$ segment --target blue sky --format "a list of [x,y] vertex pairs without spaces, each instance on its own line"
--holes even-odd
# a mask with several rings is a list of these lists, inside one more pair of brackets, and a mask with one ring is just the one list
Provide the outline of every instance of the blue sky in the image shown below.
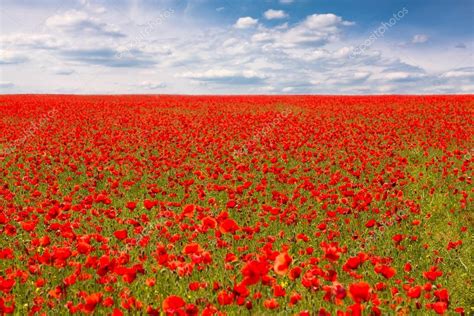
[[361,1],[345,0],[44,0],[2,0],[0,7],[0,93],[77,93],[118,94],[127,93],[232,94],[407,94],[474,93],[474,1],[460,0]]

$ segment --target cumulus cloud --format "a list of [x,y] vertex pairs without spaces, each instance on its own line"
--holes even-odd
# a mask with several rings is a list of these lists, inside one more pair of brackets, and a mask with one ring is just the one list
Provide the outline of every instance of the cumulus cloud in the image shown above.
[[264,12],[264,16],[267,20],[278,19],[282,19],[287,17],[288,16],[286,12],[282,10],[276,10],[270,9]]
[[351,85],[361,84],[367,81],[371,76],[371,72],[365,71],[358,71],[357,69],[353,69],[353,72],[345,72],[339,73],[333,76],[329,79],[329,83],[336,85],[348,85],[353,86]]
[[157,82],[143,81],[137,85],[138,87],[143,88],[149,90],[153,90],[163,88],[167,87],[166,86],[166,84],[162,82]]
[[87,64],[111,67],[136,67],[138,68],[151,66],[157,63],[151,56],[147,56],[139,51],[134,49],[134,54],[127,56],[121,56],[118,50],[108,47],[98,47],[96,48],[67,48],[60,51],[61,56],[68,60]]
[[64,40],[58,37],[46,34],[29,34],[19,33],[17,34],[7,35],[0,37],[0,43],[4,46],[13,46],[21,48],[34,49],[55,49],[60,47],[64,45]]
[[377,64],[385,66],[383,68],[379,69],[378,73],[371,77],[373,79],[384,84],[388,86],[392,85],[395,86],[405,83],[412,83],[412,84],[425,81],[426,82],[431,79],[429,74],[421,67],[413,65],[403,62],[398,59],[394,60],[389,59],[385,59]]
[[311,29],[319,28],[328,29],[332,29],[340,25],[350,26],[355,24],[349,21],[345,21],[339,16],[330,13],[328,14],[314,14],[307,17],[303,24],[307,27]]
[[259,83],[266,79],[266,76],[258,73],[252,70],[237,71],[233,70],[223,69],[212,69],[202,72],[187,72],[180,75],[180,77],[188,78],[199,81],[211,82],[225,84],[223,83],[242,84],[250,84]]
[[426,75],[422,73],[405,72],[401,71],[393,71],[391,72],[386,72],[385,71],[381,78],[387,81],[398,82],[400,82],[415,81],[426,77]]
[[361,69],[357,67],[351,66],[347,66],[347,69],[340,68],[328,69],[324,72],[314,73],[311,82],[313,84],[317,83],[320,84],[324,83],[327,84],[348,84],[361,83],[369,79],[373,74],[374,70],[367,70]]
[[83,7],[87,9],[87,10],[97,14],[101,14],[106,12],[106,8],[102,6],[96,4],[89,0],[79,0],[79,1]]
[[234,25],[235,28],[240,29],[245,29],[249,28],[254,27],[258,24],[258,19],[256,19],[249,17],[242,17],[238,19]]
[[446,72],[441,75],[442,78],[451,79],[469,79],[474,81],[474,67],[462,67],[464,68],[459,68],[451,70]]
[[[99,65],[107,67],[135,67],[139,68],[149,66],[156,64],[155,57],[164,55],[170,53],[164,46],[144,45],[139,45],[125,51],[118,41],[104,41],[100,38],[90,37],[81,41],[76,41],[65,36],[57,36],[46,34],[14,34],[0,37],[0,44],[14,51],[0,51],[0,64],[16,64],[23,63],[29,60],[28,55],[36,56],[40,51],[48,53],[57,58],[79,63],[86,64]],[[74,71],[70,69],[57,69],[52,69],[54,74],[63,75],[71,75]]]
[[21,54],[12,51],[0,50],[0,65],[19,64],[28,61],[27,57]]
[[428,41],[429,37],[427,35],[423,34],[415,34],[412,39],[412,43],[417,44],[424,43]]
[[302,22],[290,28],[281,30],[277,29],[265,29],[254,35],[252,39],[258,42],[270,42],[277,46],[284,47],[294,47],[300,45],[310,45],[323,46],[329,42],[337,40],[343,26],[348,26],[353,25],[353,23],[345,20],[338,16],[333,14],[314,14],[309,16]]
[[122,37],[126,36],[118,30],[118,28],[110,24],[104,23],[84,12],[76,10],[71,10],[64,13],[52,16],[46,20],[46,25],[53,29],[58,29],[68,33],[75,34],[87,33],[100,36],[115,37],[115,38]]
[[55,67],[53,68],[52,69],[54,74],[58,75],[67,76],[75,73],[76,72],[72,69],[59,67]]

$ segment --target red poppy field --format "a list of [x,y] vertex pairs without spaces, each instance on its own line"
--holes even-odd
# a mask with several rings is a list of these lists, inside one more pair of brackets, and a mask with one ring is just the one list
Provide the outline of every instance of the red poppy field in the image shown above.
[[468,315],[474,311],[473,274],[473,230],[474,96],[380,96],[376,97],[298,96],[94,96],[0,95],[0,314],[60,315],[68,313],[176,315],[384,315],[441,314]]

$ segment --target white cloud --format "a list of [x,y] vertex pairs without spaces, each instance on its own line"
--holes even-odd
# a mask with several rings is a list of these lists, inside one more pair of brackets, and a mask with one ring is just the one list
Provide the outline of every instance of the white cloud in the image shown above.
[[0,37],[0,43],[4,46],[14,46],[22,48],[37,49],[55,49],[60,47],[64,45],[65,41],[61,38],[46,34],[29,34],[19,33],[17,34],[7,35]]
[[72,69],[60,67],[53,67],[52,69],[54,74],[58,75],[67,76],[72,74],[76,72]]
[[344,85],[347,86],[353,86],[358,84],[362,84],[370,78],[372,74],[371,72],[360,70],[354,68],[347,71],[346,70],[331,72],[330,75],[324,76],[327,78],[319,78],[315,80],[310,80],[311,84],[318,85],[328,85],[336,87],[340,87]]
[[293,47],[301,45],[312,45],[321,46],[338,39],[341,31],[341,27],[353,25],[353,22],[345,21],[340,17],[333,14],[314,14],[309,16],[303,21],[296,25],[285,30],[273,29],[262,29],[260,33],[255,34],[252,39],[257,42],[272,42],[275,46],[282,47]]
[[423,34],[416,34],[412,39],[412,43],[416,44],[420,43],[424,43],[428,41],[429,37],[427,35]]
[[46,25],[53,29],[59,29],[72,34],[86,33],[100,36],[115,37],[124,37],[124,34],[120,32],[118,28],[110,24],[105,23],[95,18],[90,16],[85,12],[75,10],[71,10],[61,14],[56,15],[49,17],[46,21]]
[[311,29],[322,28],[324,29],[333,28],[339,25],[343,25],[348,26],[355,24],[353,22],[345,21],[339,16],[338,16],[331,13],[327,14],[314,14],[307,17],[304,23],[305,26]]
[[441,75],[442,78],[451,79],[470,79],[474,81],[474,67],[466,67],[464,68],[460,68],[451,70],[446,72]]
[[286,22],[284,23],[279,25],[274,28],[277,30],[281,30],[288,29],[288,22]]
[[239,71],[235,70],[221,69],[212,69],[202,72],[187,72],[180,75],[180,77],[188,78],[199,81],[203,81],[219,83],[247,84],[251,84],[260,82],[268,78],[263,74],[257,73],[256,71],[250,70]]
[[411,81],[421,79],[426,77],[426,75],[421,73],[417,73],[400,71],[394,71],[392,72],[388,72],[384,74],[383,74],[382,78],[388,81]]
[[282,19],[287,17],[288,16],[286,12],[282,10],[277,10],[269,9],[264,13],[264,17],[269,20],[276,19]]
[[63,48],[57,52],[60,57],[69,61],[73,61],[85,64],[121,68],[140,68],[149,67],[158,63],[151,54],[145,53],[138,49],[132,49],[129,54],[125,55],[120,54],[119,50],[115,47],[97,43],[96,46],[76,46]]
[[87,9],[89,11],[94,12],[92,13],[102,14],[106,12],[106,11],[105,7],[97,5],[93,3],[92,4],[90,0],[80,0],[81,5]]
[[0,50],[0,65],[17,64],[23,63],[29,60],[27,57],[21,54],[15,52],[3,50]]
[[249,17],[240,17],[234,25],[235,28],[241,29],[245,29],[253,27],[257,25],[258,21],[258,19],[256,19]]
[[301,61],[310,62],[316,62],[314,61],[323,62],[328,62],[332,63],[341,62],[339,63],[346,62],[349,58],[350,54],[353,48],[344,46],[333,50],[329,50],[325,48],[320,48],[312,49],[314,48],[301,47],[286,49],[284,50],[286,54],[290,57]]
[[137,86],[148,90],[153,90],[163,88],[167,87],[166,86],[166,84],[162,82],[156,82],[144,81],[137,85]]

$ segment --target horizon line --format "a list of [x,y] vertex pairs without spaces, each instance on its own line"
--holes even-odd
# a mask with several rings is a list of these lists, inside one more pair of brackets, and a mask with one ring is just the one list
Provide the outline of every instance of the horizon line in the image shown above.
[[63,93],[1,93],[0,97],[7,96],[75,96],[79,97],[96,96],[105,96],[103,97],[112,96],[160,96],[193,97],[379,97],[384,96],[411,97],[421,96],[419,97],[434,96],[474,96],[474,93],[456,93],[434,94],[150,94],[136,93],[124,94],[120,93],[116,94],[85,94]]

